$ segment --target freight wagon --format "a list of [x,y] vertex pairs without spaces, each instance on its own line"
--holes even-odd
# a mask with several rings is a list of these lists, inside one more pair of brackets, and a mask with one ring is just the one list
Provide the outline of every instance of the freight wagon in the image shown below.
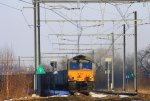
[[42,96],[46,96],[50,94],[47,93],[51,90],[67,90],[68,89],[68,85],[67,87],[68,83],[67,70],[61,70],[63,71],[58,71],[58,73],[57,74],[53,74],[53,72],[47,72],[46,74],[42,75],[41,76],[41,82],[42,80],[41,85],[41,92]]

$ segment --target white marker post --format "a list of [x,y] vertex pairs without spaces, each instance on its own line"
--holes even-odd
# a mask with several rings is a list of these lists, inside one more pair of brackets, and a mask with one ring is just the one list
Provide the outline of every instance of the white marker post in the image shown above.
[[[110,58],[105,58],[105,62],[109,62],[108,63],[107,75],[108,83],[107,81],[108,87],[108,92],[110,89],[110,70],[109,63],[113,60]],[[112,86],[111,85],[111,87],[112,87]]]

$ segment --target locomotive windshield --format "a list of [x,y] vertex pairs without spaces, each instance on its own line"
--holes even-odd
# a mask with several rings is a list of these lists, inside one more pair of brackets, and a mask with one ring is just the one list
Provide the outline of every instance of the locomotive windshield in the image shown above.
[[82,63],[82,69],[90,69],[91,71],[92,67],[92,63]]
[[70,63],[70,70],[76,70],[80,69],[80,63]]
[[70,63],[70,70],[79,70],[80,68],[90,70],[92,70],[92,63],[86,63],[88,62],[82,63],[77,63],[79,62],[73,63],[74,62]]

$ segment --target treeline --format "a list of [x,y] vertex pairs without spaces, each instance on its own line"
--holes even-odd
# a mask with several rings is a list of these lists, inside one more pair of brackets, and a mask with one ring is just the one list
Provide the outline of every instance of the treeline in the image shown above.
[[[33,93],[33,74],[34,70],[33,66],[29,67],[30,70],[27,71],[25,66],[23,67],[19,67],[18,62],[15,61],[15,57],[13,51],[10,49],[7,48],[0,51],[0,99],[13,98],[18,97],[27,96]],[[150,46],[142,50],[141,49],[138,53],[138,71],[137,75],[138,81],[138,89],[146,89],[146,90],[150,89],[149,85],[150,83]],[[106,70],[107,72],[107,67],[105,63],[104,53],[105,55],[107,51],[104,49],[100,49],[94,52],[94,57],[92,53],[91,56],[95,61],[96,62],[95,79],[95,89],[107,89],[107,75]],[[115,83],[114,84],[115,90],[122,89],[123,73],[123,61],[122,57],[119,53],[115,53],[114,74],[115,78],[114,79]],[[134,70],[134,58],[133,54],[126,56],[126,67],[125,71],[126,71],[125,76],[127,77],[126,80],[126,89],[129,90],[135,90],[133,89],[134,81],[134,77],[132,74]],[[66,69],[66,61],[65,59],[60,62],[61,68],[58,69],[60,70]],[[52,67],[48,66],[50,65],[43,64],[44,69],[47,71],[52,71]],[[110,63],[110,69],[112,67]],[[110,83],[111,81],[111,75],[110,77]]]
[[29,94],[33,92],[33,74],[26,74],[23,72],[21,73],[18,66],[18,62],[15,62],[15,57],[13,51],[10,49],[7,48],[0,51],[0,99],[6,99],[15,98],[23,96],[28,96]]
[[[137,70],[138,88],[140,90],[150,90],[149,86],[150,82],[150,46],[149,46],[143,50],[140,50],[138,53],[138,65]],[[107,72],[107,67],[104,60],[103,56],[104,50],[99,49],[95,54],[95,61],[101,65],[97,65],[95,79],[95,88],[98,89],[107,89],[107,75],[106,70]],[[122,57],[119,53],[115,53],[114,73],[114,86],[116,90],[120,90],[122,89],[123,79],[123,61]],[[127,55],[126,58],[125,76],[126,80],[126,90],[134,90],[134,54],[130,54],[132,55]],[[110,77],[110,84],[111,82],[111,75]],[[112,67],[110,63],[110,70],[111,68]]]

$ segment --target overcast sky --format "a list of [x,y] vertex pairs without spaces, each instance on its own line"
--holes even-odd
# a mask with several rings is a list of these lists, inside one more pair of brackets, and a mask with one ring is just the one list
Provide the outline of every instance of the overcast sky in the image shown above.
[[[16,56],[33,56],[34,52],[34,43],[33,20],[33,11],[32,4],[28,4],[17,0],[0,0],[0,13],[1,11],[0,18],[0,48],[9,47],[13,48]],[[113,20],[122,19],[121,14],[126,16],[127,19],[134,19],[133,11],[137,11],[138,19],[142,19],[137,23],[141,24],[146,23],[150,23],[150,3],[128,4],[123,4],[117,5],[108,3],[106,4],[102,3],[102,4],[59,4],[54,4],[41,4],[42,7],[49,8],[53,8],[53,11],[47,9],[41,8],[41,20],[61,20],[65,19],[59,16],[60,15],[64,16],[67,19],[74,19],[89,20],[87,19],[94,20],[94,19],[101,20]],[[77,37],[54,36],[50,36],[47,34],[81,34],[79,33],[86,34],[97,34],[97,36],[90,36],[86,37],[82,36],[80,42],[81,43],[89,43],[111,44],[111,37],[101,36],[99,34],[109,34],[113,32],[116,34],[122,34],[122,24],[126,23],[125,24],[129,26],[126,34],[132,34],[134,33],[133,21],[128,22],[122,20],[122,22],[99,22],[101,23],[96,22],[90,23],[85,22],[83,23],[79,23],[78,25],[86,28],[81,31],[76,26],[69,22],[63,23],[45,22],[41,22],[41,53],[48,52],[60,52],[59,48],[77,48],[77,46],[59,46],[53,43],[70,43],[76,44]],[[145,48],[149,45],[150,41],[149,36],[150,38],[150,24],[144,25],[138,25],[138,50]],[[134,49],[133,46],[133,35],[129,36],[129,35],[125,38],[127,38],[127,54],[132,53]],[[106,48],[110,47],[101,45],[95,46],[88,45],[81,48],[91,48],[95,49],[100,48]],[[115,39],[116,39],[115,43],[122,43],[122,38],[115,35]],[[109,38],[110,40],[97,39],[98,37],[105,38]],[[60,51],[63,52],[76,52],[76,49],[71,51]],[[69,8],[77,8],[77,6],[84,9],[71,9]],[[122,48],[122,46],[117,46],[116,44],[115,48]],[[89,27],[87,26],[100,25],[95,27]],[[31,3],[31,0],[24,0],[30,3]],[[65,38],[67,40],[61,40]]]

